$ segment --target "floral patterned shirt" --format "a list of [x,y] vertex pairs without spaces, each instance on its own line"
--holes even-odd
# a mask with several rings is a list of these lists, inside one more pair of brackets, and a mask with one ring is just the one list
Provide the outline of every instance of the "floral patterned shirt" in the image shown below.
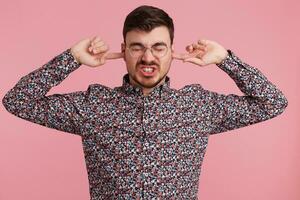
[[163,85],[158,86],[147,96],[143,96],[141,88],[132,86],[129,82],[128,73],[123,78],[123,86],[111,88],[98,84],[89,85],[88,90],[64,94],[46,95],[51,88],[59,84],[72,72],[81,66],[72,55],[69,48],[36,70],[23,77],[3,98],[3,103],[8,111],[19,117],[44,126],[79,135],[82,139],[92,200],[109,199],[196,199],[201,168],[210,135],[235,129],[270,119],[282,113],[288,104],[287,100],[281,91],[274,86],[259,70],[243,62],[230,50],[228,56],[217,66],[229,75],[245,95],[241,96],[232,94],[225,95],[206,90],[199,84],[188,85],[179,90],[170,88],[170,80],[168,76]]

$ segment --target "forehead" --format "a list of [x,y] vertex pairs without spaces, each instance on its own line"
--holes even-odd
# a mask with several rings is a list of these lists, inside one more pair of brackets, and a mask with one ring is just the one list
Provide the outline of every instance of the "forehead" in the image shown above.
[[153,29],[149,32],[147,32],[139,30],[135,30],[129,31],[126,35],[126,43],[129,44],[134,42],[141,43],[145,45],[150,45],[159,42],[163,42],[167,44],[171,44],[169,32],[166,26],[160,26]]

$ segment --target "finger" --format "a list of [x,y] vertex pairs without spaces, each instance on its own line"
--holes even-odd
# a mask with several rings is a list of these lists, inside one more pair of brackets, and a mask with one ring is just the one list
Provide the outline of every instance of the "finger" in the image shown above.
[[106,56],[108,53],[109,52],[105,52],[100,58],[100,62],[102,66],[106,61]]
[[193,49],[196,50],[202,50],[206,51],[206,49],[207,51],[206,46],[198,44],[193,44]]
[[189,58],[198,57],[198,56],[203,54],[203,50],[197,49],[192,52],[188,54],[187,54],[186,58]]
[[192,45],[188,45],[187,47],[186,45],[186,52],[187,50],[190,54],[193,50],[193,46]]
[[91,45],[89,48],[88,46],[88,50],[91,54],[92,53],[92,49],[93,49]]
[[198,58],[186,58],[188,59],[184,59],[183,62],[189,62],[197,65],[204,66],[205,64],[205,62]]
[[188,56],[188,54],[182,53],[178,54],[176,53],[172,53],[172,58],[175,59],[182,60],[187,58]]
[[89,47],[90,52],[93,48],[98,47],[105,45],[105,42],[101,40],[96,40],[98,41],[92,42],[91,43]]
[[110,48],[106,45],[96,48],[93,48],[92,51],[93,54],[99,54],[107,52],[109,49]]
[[200,57],[201,58],[205,53],[206,55],[206,50],[199,49],[197,52],[196,57]]
[[198,44],[194,44],[196,43],[192,44],[193,49],[199,49],[200,47],[200,45]]
[[93,44],[94,39],[95,40],[97,36],[95,36],[91,38],[89,42],[89,46],[92,46]]
[[206,47],[202,45],[198,44],[193,44],[193,48],[195,52],[195,50],[200,51],[206,51]]
[[198,44],[201,44],[205,46],[209,43],[209,40],[204,39],[200,39],[199,41],[198,39]]
[[95,53],[98,53],[102,51],[103,48],[105,51],[106,47],[109,47],[102,41],[99,42],[98,41],[95,45],[91,45],[88,49],[89,51],[93,53],[93,50],[95,50]]
[[194,43],[195,44],[189,45],[187,46],[186,49],[189,53],[192,53],[196,50],[206,50],[206,47],[203,45],[198,44]]
[[113,52],[115,53],[109,53],[105,54],[104,58],[105,57],[107,59],[115,59],[124,58],[124,53],[120,52],[121,53],[117,52]]
[[96,42],[92,45],[95,47],[99,47],[105,45],[105,42],[101,40]]
[[93,45],[97,42],[101,41],[101,38],[98,36],[96,36],[92,39],[91,44],[92,45]]

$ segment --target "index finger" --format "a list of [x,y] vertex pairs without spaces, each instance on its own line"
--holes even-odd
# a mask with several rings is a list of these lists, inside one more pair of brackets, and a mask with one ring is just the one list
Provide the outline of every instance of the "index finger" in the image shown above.
[[107,59],[115,59],[124,58],[124,53],[115,52],[113,53],[106,53],[108,54],[104,57]]
[[183,53],[177,54],[179,53],[173,53],[172,56],[174,59],[183,60],[187,58],[189,56],[187,54]]

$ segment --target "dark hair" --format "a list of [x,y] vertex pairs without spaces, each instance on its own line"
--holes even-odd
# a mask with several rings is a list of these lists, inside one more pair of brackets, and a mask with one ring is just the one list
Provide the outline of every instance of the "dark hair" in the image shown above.
[[138,7],[128,14],[125,20],[123,28],[123,38],[125,43],[126,33],[132,30],[141,30],[146,32],[150,32],[153,29],[160,26],[165,26],[168,28],[171,41],[171,44],[173,44],[174,32],[174,27],[172,18],[170,18],[168,14],[164,11],[162,9],[151,6],[150,6],[145,5]]

